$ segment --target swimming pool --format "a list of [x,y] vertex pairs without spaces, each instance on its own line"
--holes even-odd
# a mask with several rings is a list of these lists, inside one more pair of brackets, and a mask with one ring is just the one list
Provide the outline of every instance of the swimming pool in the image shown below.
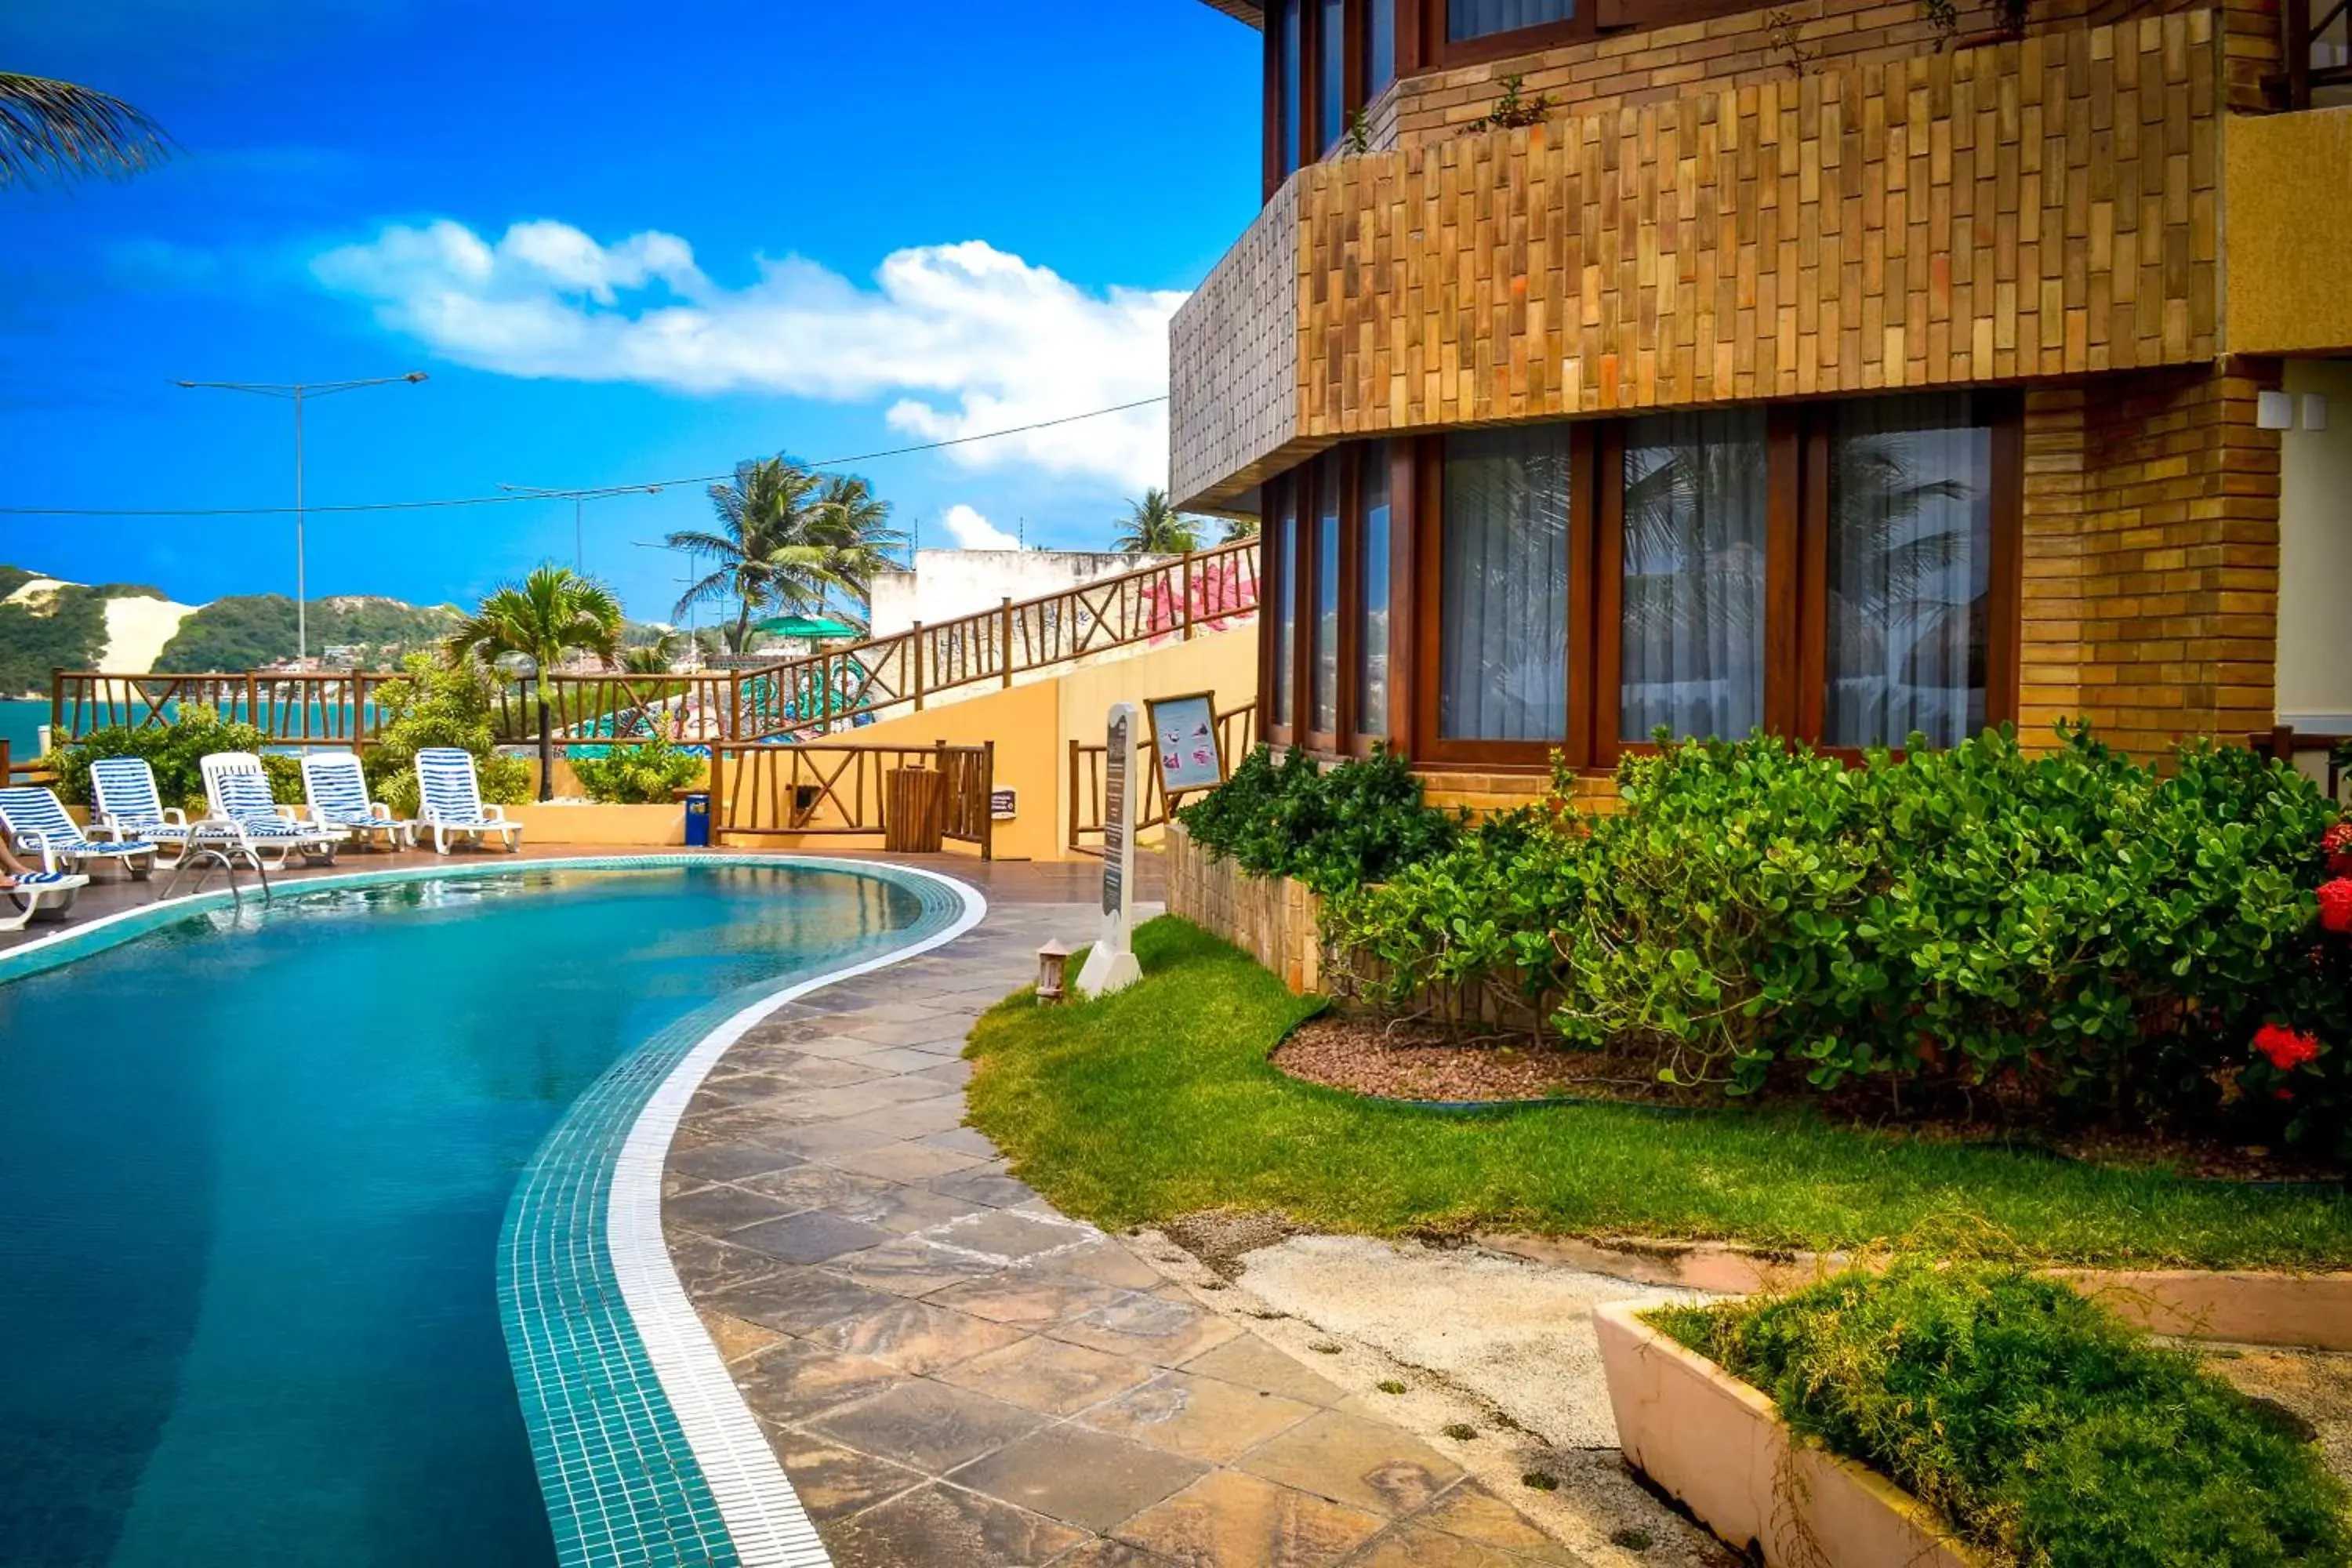
[[[947,929],[961,909],[910,875],[774,863],[339,879],[341,888],[173,920],[131,940],[0,987],[0,1561],[47,1564],[544,1563],[583,1558],[583,1525],[541,1498],[551,1462],[610,1472],[616,1461],[550,1431],[546,1412],[605,1374],[550,1353],[531,1315],[596,1309],[617,1321],[604,1358],[642,1356],[608,1271],[606,1189],[625,1138],[692,1047],[728,1016],[826,972],[871,961]],[[656,1391],[636,1415],[603,1413],[623,1452],[613,1485],[708,1512],[708,1495]]]

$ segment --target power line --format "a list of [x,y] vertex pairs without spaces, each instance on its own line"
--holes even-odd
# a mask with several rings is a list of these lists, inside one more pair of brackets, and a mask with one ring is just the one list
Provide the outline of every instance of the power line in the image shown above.
[[[530,494],[501,494],[432,500],[310,506],[304,510],[312,514],[438,510],[598,496],[649,488],[682,487],[726,481],[735,476],[732,468],[721,473]],[[991,432],[817,460],[810,468],[824,469],[997,439],[1129,411],[1169,401],[1165,394],[1120,405]],[[186,518],[290,515],[298,509],[289,507],[173,509],[128,509],[0,506],[0,516],[121,518]]]

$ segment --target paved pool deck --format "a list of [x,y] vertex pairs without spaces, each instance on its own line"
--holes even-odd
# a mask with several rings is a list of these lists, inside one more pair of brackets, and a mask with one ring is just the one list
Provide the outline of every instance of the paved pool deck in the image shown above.
[[1034,976],[1038,945],[1093,935],[1092,868],[998,868],[986,921],[943,949],[802,998],[755,1026],[721,1059],[688,1108],[668,1155],[663,1217],[677,1272],[839,1568],[989,1568],[1016,1564],[1285,1568],[1573,1564],[1579,1561],[1440,1453],[1160,1272],[1123,1239],[1065,1216],[1014,1177],[986,1138],[964,1125],[962,1043],[974,1017]]

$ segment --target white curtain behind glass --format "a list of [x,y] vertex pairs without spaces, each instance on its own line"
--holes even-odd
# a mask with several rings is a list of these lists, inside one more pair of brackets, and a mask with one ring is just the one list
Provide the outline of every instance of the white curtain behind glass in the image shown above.
[[1277,596],[1277,609],[1275,618],[1275,672],[1272,721],[1276,723],[1288,725],[1294,713],[1295,661],[1294,658],[1297,605],[1297,563],[1295,483],[1285,483],[1280,510],[1274,521],[1276,558],[1275,587]]
[[1624,536],[1621,659],[1621,739],[1641,742],[1662,724],[1675,736],[1742,738],[1763,721],[1768,463],[1764,411],[1755,408],[1647,417],[1630,422],[1623,467]]
[[1448,739],[1553,741],[1565,736],[1569,496],[1569,434],[1564,426],[1466,433],[1447,437],[1441,555],[1439,733]]
[[1985,663],[1990,532],[1990,431],[1976,423],[1967,394],[1901,396],[1840,405],[1833,441],[1828,566],[1827,684],[1823,739],[1832,745],[1902,744],[1916,731],[1934,745],[1948,746],[1980,730],[1985,722]]
[[1329,734],[1337,730],[1339,665],[1341,458],[1334,452],[1318,462],[1317,485],[1318,519],[1314,534],[1314,573],[1315,613],[1312,629],[1310,727],[1315,732]]
[[1386,444],[1375,442],[1363,448],[1360,484],[1361,516],[1360,573],[1362,591],[1358,625],[1359,671],[1357,729],[1366,735],[1385,735],[1388,724],[1390,571],[1390,458]]

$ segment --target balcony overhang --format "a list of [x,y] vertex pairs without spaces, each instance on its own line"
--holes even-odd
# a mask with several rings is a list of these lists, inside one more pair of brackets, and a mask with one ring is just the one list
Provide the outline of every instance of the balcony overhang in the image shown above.
[[2226,127],[2225,327],[2228,352],[2236,354],[2338,353],[2352,350],[2352,106],[2261,116],[2232,116]]
[[1252,0],[1203,0],[1213,8],[1255,28],[1263,29],[1265,19],[1263,5]]

